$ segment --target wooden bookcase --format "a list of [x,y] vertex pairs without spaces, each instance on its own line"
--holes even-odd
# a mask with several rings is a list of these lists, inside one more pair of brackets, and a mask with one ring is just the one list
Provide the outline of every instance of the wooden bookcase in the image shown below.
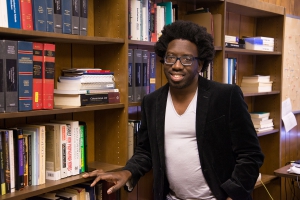
[[[116,87],[120,89],[121,104],[113,104],[90,106],[76,108],[45,110],[11,113],[0,113],[0,127],[12,127],[18,124],[36,122],[42,122],[54,119],[69,119],[85,121],[87,124],[88,155],[89,169],[103,168],[106,172],[118,169],[125,165],[127,159],[127,123],[128,119],[127,76],[123,76],[127,73],[127,54],[128,50],[127,37],[127,2],[122,0],[104,0],[100,1],[94,0],[88,0],[88,36],[70,35],[45,32],[31,31],[27,31],[18,29],[0,28],[1,39],[34,41],[43,42],[55,43],[56,47],[55,58],[55,69],[56,79],[60,74],[61,69],[66,68],[77,68],[100,67],[104,69],[109,69],[114,72],[116,83]],[[90,180],[94,178],[84,179],[81,175],[77,175],[56,181],[46,181],[46,184],[37,186],[28,186],[23,190],[1,196],[1,199],[10,200],[18,200],[41,194],[47,192]]]
[[[237,84],[240,85],[243,76],[258,74],[263,75],[270,75],[273,82],[273,91],[268,93],[260,93],[244,94],[247,103],[249,112],[260,111],[267,111],[271,113],[270,116],[274,122],[274,130],[263,132],[258,134],[260,144],[266,160],[260,170],[262,174],[262,180],[275,200],[280,196],[280,180],[274,176],[273,171],[280,167],[280,141],[281,119],[281,108],[282,66],[283,35],[285,10],[283,7],[257,0],[246,1],[242,0],[172,0],[173,4],[178,4],[178,18],[183,20],[186,13],[200,7],[207,7],[212,14],[222,14],[221,33],[222,46],[215,46],[216,54],[213,64],[213,80],[222,82],[224,60],[227,56],[237,58],[238,63],[237,70]],[[237,36],[263,36],[275,38],[275,43],[274,52],[258,51],[242,49],[226,48],[224,42],[225,34]],[[267,199],[270,198],[261,183],[257,183],[253,195],[253,199]],[[139,48],[153,48],[153,44],[148,42],[134,41],[129,41],[129,45],[135,45]],[[157,76],[160,86],[167,82],[162,71],[157,70]],[[162,69],[159,62],[157,69]],[[163,0],[155,0],[157,4]],[[148,199],[143,197],[141,199]]]

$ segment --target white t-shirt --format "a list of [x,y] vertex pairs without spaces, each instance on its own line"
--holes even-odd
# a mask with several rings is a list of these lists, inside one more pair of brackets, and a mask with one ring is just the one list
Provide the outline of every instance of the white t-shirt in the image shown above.
[[169,91],[167,102],[165,121],[165,151],[166,173],[169,183],[171,192],[169,193],[168,198],[177,199],[206,199],[213,200],[215,199],[203,175],[199,158],[195,128],[197,95],[197,91],[185,112],[181,115],[178,114],[175,109],[173,104],[170,92]]

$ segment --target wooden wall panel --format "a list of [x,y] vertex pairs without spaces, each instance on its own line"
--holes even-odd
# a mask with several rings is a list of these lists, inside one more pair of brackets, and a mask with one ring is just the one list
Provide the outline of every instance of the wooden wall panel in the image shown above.
[[300,0],[262,0],[260,1],[271,3],[276,5],[285,7],[286,9],[286,14],[294,15],[296,16],[300,16]]

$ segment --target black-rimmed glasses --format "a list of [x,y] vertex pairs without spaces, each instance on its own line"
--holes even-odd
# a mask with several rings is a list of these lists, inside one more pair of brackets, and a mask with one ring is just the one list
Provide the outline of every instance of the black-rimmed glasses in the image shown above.
[[195,57],[187,55],[179,57],[168,55],[167,54],[164,58],[164,63],[168,65],[173,65],[178,61],[176,60],[180,60],[180,62],[183,66],[187,66],[192,65],[194,60],[196,59],[200,59],[197,57]]

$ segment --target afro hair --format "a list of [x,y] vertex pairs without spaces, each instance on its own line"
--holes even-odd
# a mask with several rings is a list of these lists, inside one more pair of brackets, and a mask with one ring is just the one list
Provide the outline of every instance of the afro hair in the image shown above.
[[215,53],[212,36],[208,32],[207,34],[206,28],[189,21],[178,20],[173,23],[169,25],[164,26],[163,31],[162,29],[162,34],[159,39],[156,43],[154,48],[157,55],[162,58],[164,57],[169,43],[175,39],[181,39],[188,40],[196,45],[198,50],[198,54],[199,60],[203,61],[202,72],[206,70],[208,66],[212,61]]

